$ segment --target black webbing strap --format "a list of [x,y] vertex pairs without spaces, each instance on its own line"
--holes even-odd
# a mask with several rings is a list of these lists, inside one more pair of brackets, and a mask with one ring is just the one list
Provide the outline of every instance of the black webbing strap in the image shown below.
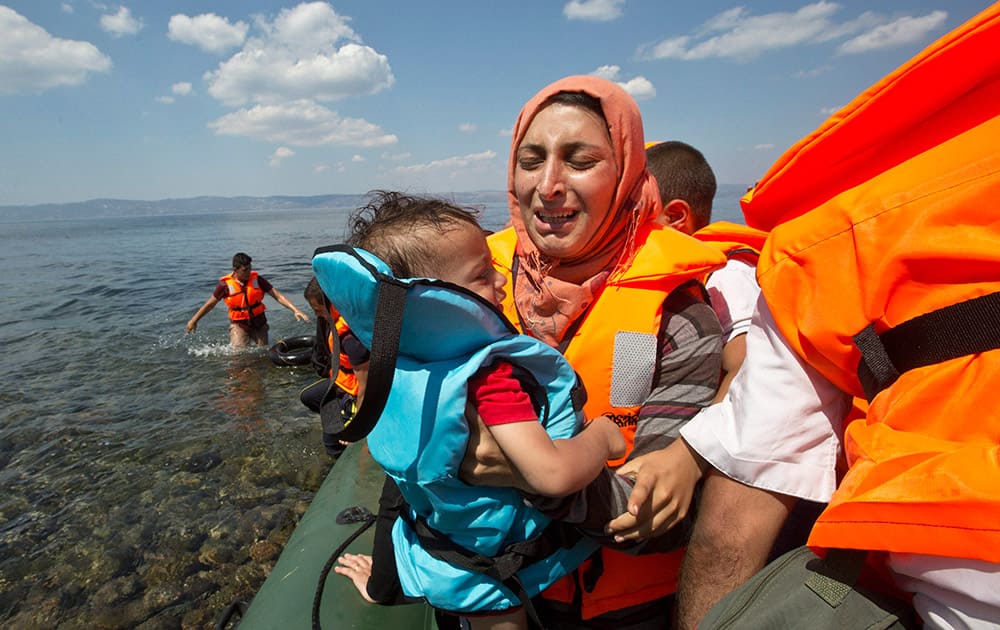
[[881,333],[876,333],[872,323],[852,338],[863,355],[856,371],[869,403],[880,392],[893,384],[900,375],[909,370],[969,355],[1000,348],[1000,291],[948,306],[916,317]]
[[422,548],[433,557],[464,569],[484,574],[506,586],[519,599],[532,623],[538,628],[544,627],[522,583],[516,574],[524,565],[541,560],[561,548],[569,547],[581,537],[578,531],[553,520],[546,529],[535,538],[506,546],[497,556],[489,557],[469,550],[457,544],[445,535],[430,527],[422,516],[413,517],[408,511],[404,511],[402,516],[416,534]]
[[[374,427],[384,408],[392,386],[400,338],[406,294],[406,285],[386,276],[381,276],[379,283],[367,381],[361,406],[351,418],[342,418],[339,404],[326,404],[328,400],[333,401],[337,397],[324,396],[321,406],[321,420],[326,431],[334,433],[337,439],[353,442],[364,438]],[[339,430],[327,430],[339,426],[344,427]]]

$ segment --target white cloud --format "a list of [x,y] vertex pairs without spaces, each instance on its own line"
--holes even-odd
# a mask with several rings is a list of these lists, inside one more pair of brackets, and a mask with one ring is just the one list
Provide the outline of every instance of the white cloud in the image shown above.
[[821,107],[819,114],[825,117],[828,117],[833,114],[841,108],[839,107]]
[[617,65],[605,65],[599,67],[589,74],[611,81],[616,81],[621,74],[621,68]]
[[736,7],[713,16],[692,33],[670,37],[657,43],[640,46],[636,54],[639,59],[669,59],[692,60],[714,58],[749,60],[769,51],[836,40],[865,33],[841,45],[841,52],[855,52],[915,41],[944,22],[945,13],[936,11],[922,18],[903,17],[892,21],[887,17],[868,11],[848,20],[838,21],[834,16],[842,7],[834,2],[821,0],[792,11],[782,11],[753,16],[746,7]]
[[366,161],[366,159],[362,156],[358,154],[356,154],[352,156],[351,161],[355,163],[362,163]]
[[88,42],[57,38],[8,7],[0,5],[0,66],[0,94],[13,94],[25,92],[39,92],[58,86],[79,85],[85,82],[91,72],[108,72],[112,66],[111,60],[96,47]]
[[319,174],[324,172],[330,169],[330,165],[323,163],[319,163],[314,165],[312,170],[314,174]]
[[[272,23],[259,16],[255,25],[263,35],[247,39],[243,49],[204,76],[212,96],[227,105],[238,106],[248,103],[273,103],[296,99],[334,100],[350,96],[375,94],[391,87],[395,81],[387,57],[360,43],[360,39],[347,24],[348,18],[339,15],[326,2],[313,2],[282,10]],[[348,42],[338,46],[342,39]]]
[[656,90],[652,83],[644,77],[640,76],[624,81],[619,80],[622,74],[620,66],[614,65],[604,65],[591,72],[591,76],[597,76],[615,82],[636,100],[647,100],[656,96]]
[[625,0],[572,0],[563,7],[563,12],[567,19],[605,22],[614,20],[622,15],[622,10]]
[[171,96],[165,95],[155,97],[156,101],[163,104],[172,104],[175,102],[175,98]]
[[618,84],[637,101],[647,100],[656,97],[656,90],[654,86],[649,80],[642,76],[638,76],[623,83]]
[[754,150],[769,150],[774,149],[775,145],[772,143],[761,143],[763,144],[758,144],[754,146]]
[[269,165],[273,168],[280,166],[281,162],[285,159],[295,155],[295,152],[290,148],[282,146],[277,148],[272,155],[269,161]]
[[504,137],[512,137],[513,135],[513,127],[503,129],[499,130],[498,135]]
[[362,119],[340,117],[338,113],[309,100],[300,100],[286,103],[255,106],[249,109],[242,109],[225,115],[207,124],[219,135],[246,136],[284,145],[299,146],[343,145],[369,147],[389,145],[397,143],[397,136],[386,133],[379,127]]
[[189,82],[179,82],[175,83],[171,86],[171,90],[174,94],[181,95],[189,95],[192,91],[192,84]]
[[467,122],[459,123],[458,130],[463,133],[471,133],[477,131],[477,126],[473,123]]
[[826,65],[806,70],[796,71],[793,76],[796,78],[813,78],[826,73],[832,70],[832,66]]
[[489,150],[480,153],[451,157],[426,163],[407,166],[402,166],[395,168],[396,172],[403,173],[425,173],[429,171],[434,171],[450,169],[460,169],[469,167],[479,163],[492,160],[496,157],[496,152]]
[[241,45],[245,40],[249,25],[241,21],[230,23],[228,19],[219,16],[213,13],[208,13],[195,16],[189,16],[182,14],[173,15],[169,20],[167,35],[169,39],[182,43],[196,46],[206,52],[215,53],[221,53]]
[[70,3],[64,2],[60,4],[60,8],[63,13],[72,14],[74,13],[74,8]]
[[131,14],[129,7],[120,6],[117,13],[102,15],[100,19],[101,28],[115,37],[121,37],[127,35],[136,35],[144,26],[142,20],[134,18]]
[[838,52],[842,54],[854,54],[894,47],[917,42],[925,38],[929,32],[941,28],[947,19],[947,12],[938,10],[925,16],[919,17],[906,16],[874,28],[845,42],[839,47]]

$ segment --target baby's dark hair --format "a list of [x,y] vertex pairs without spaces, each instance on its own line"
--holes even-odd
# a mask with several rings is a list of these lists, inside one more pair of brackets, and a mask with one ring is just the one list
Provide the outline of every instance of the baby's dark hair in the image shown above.
[[369,202],[354,213],[349,220],[348,244],[368,251],[386,262],[395,276],[400,278],[419,277],[434,277],[448,254],[449,249],[442,240],[433,236],[446,233],[463,222],[481,229],[477,220],[478,212],[469,208],[464,208],[439,198],[408,195],[404,193],[380,190],[371,192]]

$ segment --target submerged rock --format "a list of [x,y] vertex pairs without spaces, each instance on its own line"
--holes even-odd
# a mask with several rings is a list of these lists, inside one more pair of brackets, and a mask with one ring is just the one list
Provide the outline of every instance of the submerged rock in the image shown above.
[[219,454],[210,451],[206,451],[191,456],[181,465],[181,469],[186,472],[197,473],[202,473],[211,470],[221,464],[223,460]]

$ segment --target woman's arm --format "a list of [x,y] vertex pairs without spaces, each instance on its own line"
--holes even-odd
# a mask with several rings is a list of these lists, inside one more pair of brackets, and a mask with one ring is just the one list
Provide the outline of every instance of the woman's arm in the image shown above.
[[660,369],[653,391],[640,412],[633,454],[617,473],[636,477],[636,482],[629,500],[628,512],[609,522],[609,531],[616,535],[616,540],[635,540],[664,533],[688,515],[695,485],[702,475],[704,463],[679,437],[680,428],[704,407],[710,404],[718,387],[721,371],[722,336],[717,317],[709,305],[681,287],[674,291],[665,302]]

